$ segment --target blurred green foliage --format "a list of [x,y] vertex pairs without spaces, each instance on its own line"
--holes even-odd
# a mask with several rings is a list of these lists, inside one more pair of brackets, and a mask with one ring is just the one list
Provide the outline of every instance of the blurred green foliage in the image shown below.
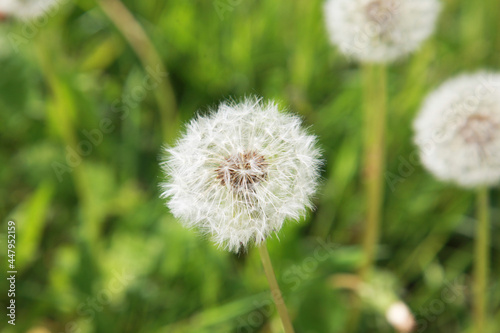
[[[17,326],[7,325],[5,315],[0,323],[3,332],[281,332],[280,322],[270,303],[268,288],[256,250],[238,256],[216,249],[210,241],[179,225],[159,198],[159,183],[163,179],[158,164],[165,135],[153,91],[138,92],[148,74],[126,40],[94,1],[81,0],[63,5],[48,20],[29,23],[12,20],[0,22],[0,112],[1,134],[0,205],[3,245],[9,218],[17,221]],[[124,1],[151,39],[166,66],[178,107],[179,125],[224,99],[256,94],[273,99],[300,115],[320,139],[325,159],[322,188],[316,200],[317,209],[304,221],[288,224],[277,239],[269,240],[271,257],[297,332],[346,332],[352,310],[352,292],[333,288],[331,278],[337,274],[356,272],[361,260],[360,243],[364,203],[360,165],[362,92],[359,66],[339,54],[327,41],[320,0],[231,1],[157,0],[140,2]],[[483,68],[497,69],[500,63],[499,1],[446,0],[436,34],[417,53],[389,67],[388,177],[398,176],[399,182],[386,184],[385,211],[377,264],[396,294],[409,305],[419,321],[419,332],[467,332],[471,324],[470,308],[474,199],[473,194],[435,180],[410,158],[416,149],[412,142],[411,122],[426,94],[453,74]],[[365,303],[358,323],[358,332],[393,332],[378,309]],[[492,264],[489,294],[492,324],[500,328],[500,266]],[[499,263],[499,196],[493,191],[492,263]],[[316,258],[323,241],[334,245],[330,256]],[[442,298],[449,285],[460,286],[454,300]],[[8,304],[6,279],[0,281],[2,305]],[[5,245],[2,249],[2,272],[6,271]],[[22,37],[22,44],[12,43],[12,34]],[[214,6],[226,3],[222,12]],[[74,153],[83,148],[85,156]]]

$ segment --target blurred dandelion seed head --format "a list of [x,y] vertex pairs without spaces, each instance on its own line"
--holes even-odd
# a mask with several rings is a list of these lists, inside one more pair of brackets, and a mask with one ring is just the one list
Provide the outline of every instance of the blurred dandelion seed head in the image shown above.
[[500,181],[500,74],[486,72],[463,75],[450,79],[429,95],[425,101],[419,114],[414,122],[415,140],[421,151],[421,159],[425,167],[435,175],[438,179],[455,182],[466,187],[474,187],[484,185],[493,185]]
[[312,206],[311,199],[318,185],[320,158],[316,137],[307,133],[302,127],[300,118],[279,110],[274,102],[264,103],[260,98],[247,98],[242,103],[226,102],[206,116],[200,116],[189,124],[186,132],[178,141],[176,145],[165,150],[166,156],[162,165],[168,180],[162,184],[162,197],[167,199],[167,204],[174,215],[182,221],[185,226],[197,228],[203,233],[211,236],[217,245],[236,252],[252,243],[259,244],[272,234],[279,231],[285,220],[297,220]]
[[406,304],[400,301],[397,301],[392,304],[387,310],[385,315],[387,320],[398,332],[403,333],[408,333],[413,331],[416,325],[415,319],[411,311]]
[[396,60],[414,51],[433,33],[440,8],[439,0],[328,0],[324,6],[327,29],[332,43],[340,48],[341,53],[362,62],[384,63]]
[[36,18],[40,17],[49,13],[52,8],[59,4],[65,3],[68,0],[0,0],[0,16],[3,17],[13,16],[22,19],[27,20]]

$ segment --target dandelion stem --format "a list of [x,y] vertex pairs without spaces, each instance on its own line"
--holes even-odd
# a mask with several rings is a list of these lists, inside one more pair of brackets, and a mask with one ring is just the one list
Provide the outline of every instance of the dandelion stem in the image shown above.
[[260,255],[264,269],[271,291],[272,295],[280,317],[284,328],[285,333],[293,333],[294,331],[287,309],[283,300],[282,296],[274,271],[269,254],[267,248],[266,243],[264,243],[258,247]]
[[489,223],[490,218],[489,207],[488,188],[479,188],[477,195],[477,221],[475,241],[475,266],[474,289],[474,311],[475,327],[474,332],[479,333],[483,333],[487,317],[487,301],[486,290],[488,282],[489,245],[490,247],[489,232]]
[[[382,182],[385,156],[385,147],[386,105],[386,69],[384,65],[368,64],[363,64],[362,71],[364,102],[364,154],[363,178],[365,186],[366,213],[363,238],[362,242],[364,258],[359,273],[362,281],[366,281],[372,271],[379,235],[379,230],[383,192]],[[352,308],[348,324],[348,332],[356,332],[359,323],[361,299],[356,295],[352,295]]]
[[157,73],[159,84],[158,88],[154,89],[154,93],[159,107],[164,139],[171,144],[177,132],[178,121],[176,109],[177,109],[174,92],[170,82],[166,76],[166,69],[163,64],[160,56],[144,30],[127,8],[123,4],[120,0],[97,0],[98,3],[104,12],[110,19],[128,42],[138,57],[146,71],[153,71]]
[[361,270],[362,278],[365,278],[371,272],[375,256],[376,248],[379,236],[379,228],[381,217],[381,209],[384,195],[383,188],[383,172],[385,165],[385,136],[387,99],[386,94],[386,68],[382,65],[372,65],[368,64],[363,66],[364,94],[364,103],[365,115],[364,119],[365,139],[365,151],[364,180],[366,188],[366,220],[364,237],[363,242],[363,249],[365,258]]

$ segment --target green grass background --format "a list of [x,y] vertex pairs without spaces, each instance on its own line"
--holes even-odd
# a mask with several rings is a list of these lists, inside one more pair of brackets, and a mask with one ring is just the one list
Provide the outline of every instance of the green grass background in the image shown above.
[[[270,302],[267,284],[256,249],[238,256],[219,250],[193,230],[185,230],[171,215],[159,196],[158,182],[163,181],[158,162],[166,136],[153,90],[133,98],[147,73],[126,40],[94,1],[81,0],[62,5],[52,16],[33,25],[14,20],[0,22],[0,185],[1,243],[5,244],[8,219],[17,221],[16,327],[8,326],[5,314],[0,321],[1,332],[280,332],[281,324]],[[352,292],[332,287],[331,278],[337,274],[355,273],[360,265],[364,196],[361,178],[362,100],[360,66],[341,55],[327,40],[320,0],[231,1],[155,0],[141,2],[128,0],[124,2],[149,35],[160,54],[175,93],[180,128],[199,111],[204,112],[226,98],[255,94],[278,100],[279,104],[303,116],[311,131],[318,135],[326,159],[321,190],[315,201],[318,208],[300,223],[288,223],[277,238],[268,241],[273,263],[297,332],[311,333],[348,332],[350,319],[355,311]],[[416,149],[412,142],[411,122],[427,93],[454,74],[484,68],[496,70],[500,64],[499,1],[445,0],[435,35],[415,54],[388,67],[389,99],[387,170],[401,179],[392,190],[387,182],[376,276],[371,283],[377,301],[394,293],[409,305],[419,321],[419,332],[469,332],[471,328],[471,282],[474,223],[474,194],[434,180],[420,165],[409,161]],[[489,294],[492,332],[500,332],[499,201],[498,190],[492,191],[492,258]],[[64,173],[60,181],[53,169],[54,162],[65,164],[67,151],[87,138],[82,132],[99,129],[101,119],[110,119],[113,128],[71,172]],[[356,332],[393,332],[379,309],[364,298]],[[336,245],[327,259],[314,260],[322,240]],[[442,295],[450,283],[461,286],[452,301]],[[0,279],[1,306],[8,304],[6,279]],[[221,17],[214,7],[219,2],[232,8]],[[6,272],[6,245],[2,245],[1,272]],[[11,34],[21,37],[22,44],[14,49]]]

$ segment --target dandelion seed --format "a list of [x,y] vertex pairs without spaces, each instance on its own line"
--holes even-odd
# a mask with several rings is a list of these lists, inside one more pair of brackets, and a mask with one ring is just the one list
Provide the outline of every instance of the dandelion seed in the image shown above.
[[393,61],[414,51],[432,34],[440,8],[439,0],[328,0],[324,7],[327,27],[332,43],[340,48],[341,52],[362,62],[384,63]]
[[488,72],[481,72],[469,75],[461,75],[446,82],[428,96],[421,110],[414,123],[415,135],[415,141],[421,151],[421,157],[423,165],[440,180],[455,182],[465,187],[475,187],[485,185],[494,185],[500,181],[500,75]]
[[169,180],[162,185],[162,197],[167,199],[167,204],[173,214],[189,227],[194,227],[211,236],[218,245],[236,252],[252,243],[259,244],[272,234],[278,232],[286,220],[298,220],[311,205],[311,198],[317,187],[320,162],[315,136],[309,135],[301,126],[300,118],[278,110],[278,106],[272,102],[265,103],[256,98],[249,98],[240,103],[222,103],[217,110],[191,121],[186,132],[178,141],[176,146],[165,149],[166,157],[162,166]]

